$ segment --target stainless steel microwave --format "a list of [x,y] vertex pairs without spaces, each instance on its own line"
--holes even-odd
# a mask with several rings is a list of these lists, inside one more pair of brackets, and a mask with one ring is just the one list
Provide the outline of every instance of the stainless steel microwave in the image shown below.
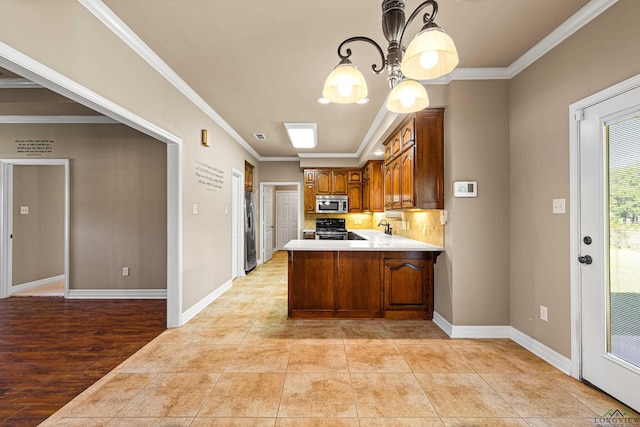
[[316,196],[316,213],[348,213],[348,196]]

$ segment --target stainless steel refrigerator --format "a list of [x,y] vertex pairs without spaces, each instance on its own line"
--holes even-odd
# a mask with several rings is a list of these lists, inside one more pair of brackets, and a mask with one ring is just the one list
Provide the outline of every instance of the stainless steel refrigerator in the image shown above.
[[245,272],[249,272],[255,268],[257,264],[257,258],[255,236],[256,229],[255,218],[255,211],[253,199],[253,193],[249,191],[245,191],[245,232],[244,249],[245,259],[244,266]]

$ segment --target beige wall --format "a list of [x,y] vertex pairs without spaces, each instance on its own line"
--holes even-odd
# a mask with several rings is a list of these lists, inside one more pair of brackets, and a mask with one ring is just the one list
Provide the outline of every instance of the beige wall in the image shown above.
[[[181,207],[182,223],[173,225],[182,229],[182,267],[179,273],[182,284],[181,308],[182,314],[231,280],[231,192],[232,168],[243,172],[245,159],[256,166],[255,173],[259,176],[260,166],[255,158],[240,146],[220,127],[106,27],[76,0],[24,2],[19,0],[3,0],[0,18],[0,40],[19,51],[168,132],[180,138],[182,193]],[[218,170],[223,177],[221,188],[212,188],[199,182],[196,169],[201,166],[197,161]],[[211,148],[203,147],[200,142],[201,129],[209,129]],[[191,213],[193,204],[199,205],[198,214]],[[215,72],[208,78],[216,78]]]
[[[493,80],[489,81],[455,81],[450,84],[448,105],[445,111],[445,208],[448,212],[448,223],[445,227],[445,252],[437,261],[434,296],[435,311],[454,325],[509,325],[509,120],[509,90],[508,81]],[[452,181],[465,180],[478,181],[478,198],[452,198]]]
[[[35,165],[13,165],[13,178],[12,281],[13,286],[64,275],[64,228],[65,198],[65,167],[56,165],[41,166]],[[21,214],[21,207],[28,208],[28,214]]]
[[[166,145],[120,124],[3,124],[0,128],[0,158],[25,158],[24,154],[17,153],[15,140],[52,140],[53,152],[42,154],[41,158],[70,158],[70,289],[166,289],[166,253],[167,243],[166,210]],[[130,276],[122,277],[122,267],[130,267]],[[41,242],[48,241],[45,235],[34,237]],[[42,186],[40,193],[48,190]]]
[[[569,267],[574,260],[569,259],[569,105],[634,75],[640,73],[640,27],[637,22],[640,15],[640,2],[636,0],[621,0],[606,12],[511,80],[510,204],[511,254],[511,325],[565,356],[570,358],[571,326]],[[554,198],[567,198],[567,215],[552,214],[552,202]],[[539,320],[539,305],[548,306],[548,322]]]

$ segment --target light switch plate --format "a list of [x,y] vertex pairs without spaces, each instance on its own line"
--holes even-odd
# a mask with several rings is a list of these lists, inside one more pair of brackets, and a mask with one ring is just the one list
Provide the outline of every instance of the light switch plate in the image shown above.
[[193,204],[192,207],[192,213],[194,214],[198,214],[198,204]]
[[27,206],[20,206],[20,214],[23,215],[28,215],[29,213],[29,207]]

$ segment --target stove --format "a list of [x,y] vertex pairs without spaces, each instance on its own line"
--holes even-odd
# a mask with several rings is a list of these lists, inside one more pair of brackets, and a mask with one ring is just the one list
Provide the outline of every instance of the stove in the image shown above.
[[318,218],[316,221],[316,239],[321,240],[348,240],[348,233],[345,227],[345,219],[339,218]]

